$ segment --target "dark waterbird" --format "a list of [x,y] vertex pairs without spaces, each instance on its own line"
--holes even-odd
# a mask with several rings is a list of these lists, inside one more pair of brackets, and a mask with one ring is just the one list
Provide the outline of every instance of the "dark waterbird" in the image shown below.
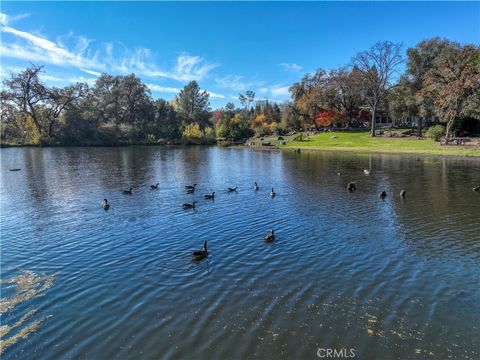
[[195,207],[195,203],[196,205],[197,201],[192,202],[194,203],[188,204],[190,203],[185,203],[181,206],[183,206],[183,209],[194,209]]
[[474,187],[472,190],[476,192],[480,192],[480,186],[476,186],[478,187]]
[[214,200],[215,196],[215,192],[212,192],[212,194],[208,194],[204,195],[204,199],[210,200]]
[[271,242],[275,240],[274,230],[272,228],[269,233],[264,237],[264,241],[267,242]]
[[192,189],[188,189],[186,190],[187,194],[193,194],[195,192],[195,188],[190,188]]
[[106,199],[104,199],[104,201],[102,205],[102,206],[104,210],[108,210],[110,207],[109,203],[108,205],[108,200]]
[[268,194],[272,197],[275,197],[276,195],[275,190],[274,192],[274,188],[272,188],[270,194]]
[[194,190],[197,185],[196,183],[193,185],[187,185],[186,184],[185,189],[189,190],[193,189]]
[[157,185],[150,185],[150,189],[153,190],[157,190],[159,185],[159,183],[155,184]]
[[406,191],[405,190],[401,190],[400,192],[400,196],[401,198],[405,198],[406,196]]
[[387,193],[384,191],[383,191],[379,194],[380,198],[385,199],[387,197]]
[[260,190],[259,189],[259,187],[256,181],[254,184],[254,188],[252,188],[256,191]]
[[208,256],[207,241],[206,242],[205,240],[203,249],[193,251],[192,256],[193,260],[198,261],[202,260]]
[[342,175],[342,172],[338,172],[337,175],[340,176]]
[[19,168],[12,168],[14,169],[9,169],[9,171],[13,171],[14,172],[22,170]]
[[349,182],[347,185],[347,191],[348,189],[351,193],[352,192],[356,190],[356,186],[354,182]]
[[237,192],[237,189],[238,187],[233,188],[229,187],[228,190],[228,192]]
[[123,193],[125,195],[132,195],[132,192],[133,188],[128,189],[130,190],[123,190],[122,194]]

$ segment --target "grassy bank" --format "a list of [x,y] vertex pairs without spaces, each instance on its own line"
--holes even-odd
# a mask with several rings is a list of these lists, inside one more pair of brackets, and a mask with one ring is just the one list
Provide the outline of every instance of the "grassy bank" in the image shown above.
[[417,141],[416,137],[391,138],[387,137],[381,137],[371,138],[368,132],[328,132],[309,136],[306,140],[300,141],[289,141],[285,138],[287,144],[282,146],[285,148],[296,148],[326,150],[363,152],[396,153],[424,154],[431,155],[468,156],[480,157],[480,146],[443,146],[438,142],[425,138]]

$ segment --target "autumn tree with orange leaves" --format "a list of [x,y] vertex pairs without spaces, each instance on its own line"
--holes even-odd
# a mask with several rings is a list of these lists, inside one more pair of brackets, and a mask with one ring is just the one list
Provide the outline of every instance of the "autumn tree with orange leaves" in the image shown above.
[[425,85],[421,92],[424,96],[433,100],[436,114],[446,123],[446,137],[448,138],[452,136],[451,128],[456,118],[469,115],[467,111],[469,103],[480,97],[480,49],[478,46],[470,45],[461,46],[456,43],[456,46],[449,49],[437,59],[435,66],[430,69],[425,75],[424,79]]

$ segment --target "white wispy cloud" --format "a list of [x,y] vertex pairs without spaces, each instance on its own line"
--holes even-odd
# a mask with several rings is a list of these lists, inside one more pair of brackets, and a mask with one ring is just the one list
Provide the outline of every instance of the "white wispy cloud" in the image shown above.
[[8,43],[4,38],[0,47],[3,56],[32,61],[38,61],[60,65],[68,65],[76,67],[85,67],[102,68],[96,62],[86,58],[80,53],[76,54],[60,46],[54,42],[37,35],[27,32],[18,30],[11,27],[2,25],[1,30],[4,33],[11,34],[18,40],[24,40],[23,44],[15,43]]
[[284,99],[289,97],[290,95],[289,90],[289,86],[287,86],[283,84],[276,84],[278,85],[274,85],[260,88],[259,91],[264,94],[269,94],[273,96],[274,97]]
[[65,82],[66,80],[67,79],[63,78],[53,75],[45,74],[46,73],[41,73],[39,76],[40,79],[44,81],[51,82]]
[[173,71],[173,75],[179,80],[188,81],[202,79],[207,75],[209,71],[219,66],[215,63],[207,63],[203,58],[199,56],[182,55],[177,58],[177,61]]
[[[30,32],[19,30],[8,25],[11,21],[10,16],[0,12],[1,29],[2,33],[12,35],[16,41],[10,42],[4,38],[0,46],[2,56],[36,62],[48,63],[66,67],[73,67],[98,77],[101,72],[111,72],[125,74],[133,72],[148,77],[162,77],[182,81],[201,80],[207,77],[210,71],[219,66],[217,63],[209,62],[202,57],[189,55],[185,53],[177,57],[176,61],[171,70],[159,69],[154,63],[152,54],[150,49],[140,47],[133,49],[123,48],[119,50],[111,43],[106,43],[95,48],[92,47],[93,40],[83,36],[75,36],[69,34],[54,41]],[[69,39],[74,38],[75,42],[74,46],[67,46],[63,39]]]
[[[160,85],[149,83],[147,85],[149,89],[156,92],[165,93],[171,93],[178,94],[181,90],[180,88],[170,87],[165,87]],[[226,97],[222,94],[216,93],[208,90],[204,90],[209,94],[210,98],[213,98],[222,99]]]
[[210,91],[206,90],[210,97],[210,98],[214,98],[223,99],[226,97],[224,95],[220,94]]
[[286,97],[290,95],[289,92],[289,86],[274,86],[270,88],[272,95],[280,97]]
[[0,13],[0,24],[6,26],[10,23],[12,23],[16,21],[27,17],[31,15],[28,13],[21,14],[15,15],[8,15],[4,13]]
[[259,86],[261,86],[265,83],[263,81],[255,80],[249,81],[245,81],[243,76],[237,75],[228,75],[223,77],[219,77],[214,79],[218,86],[240,92],[242,91],[251,90]]
[[157,92],[164,93],[179,93],[181,89],[173,87],[166,87],[154,84],[149,83],[147,86],[150,90]]
[[80,70],[91,75],[97,76],[97,77],[101,76],[101,73],[99,72],[87,69],[80,68]]
[[280,66],[282,66],[286,71],[295,72],[299,72],[301,69],[302,71],[302,66],[299,65],[294,63],[281,63]]

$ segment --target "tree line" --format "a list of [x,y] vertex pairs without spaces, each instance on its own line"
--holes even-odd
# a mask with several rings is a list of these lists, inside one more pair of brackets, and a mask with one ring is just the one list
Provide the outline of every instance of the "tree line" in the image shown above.
[[[222,109],[211,110],[208,91],[202,91],[196,81],[189,82],[173,100],[153,99],[147,86],[134,74],[124,76],[100,75],[92,86],[81,82],[61,88],[47,86],[41,80],[42,66],[33,65],[5,80],[1,94],[1,120],[0,136],[3,143],[65,145],[111,145],[168,143],[203,144],[214,143],[217,139],[240,140],[254,136],[281,135],[291,131],[318,130],[327,127],[359,128],[369,126],[372,136],[376,135],[376,119],[379,113],[401,120],[416,119],[417,136],[421,136],[424,123],[437,122],[445,124],[446,137],[454,136],[463,120],[480,120],[480,47],[469,44],[463,45],[443,39],[434,38],[422,41],[413,48],[408,49],[406,59],[403,58],[401,45],[387,41],[378,43],[353,57],[350,64],[331,70],[320,69],[304,77],[290,87],[291,100],[280,104],[266,100],[256,100],[255,93],[251,90],[239,95],[240,108],[229,102]],[[399,69],[405,62],[405,70],[400,74]]]
[[[357,54],[349,65],[331,70],[318,69],[314,74],[308,74],[290,88],[292,96],[292,112],[298,116],[293,118],[299,128],[309,123],[316,128],[327,126],[345,126],[350,127],[361,126],[369,120],[371,135],[375,136],[376,117],[379,112],[393,119],[401,120],[414,119],[417,125],[417,135],[422,137],[422,127],[424,122],[436,122],[446,124],[446,137],[454,135],[454,125],[460,126],[462,122],[469,119],[480,120],[480,48],[476,45],[463,45],[443,39],[434,38],[422,41],[413,48],[408,48],[406,61],[402,56],[401,45],[386,41],[377,43],[368,50]],[[405,65],[405,71],[400,74],[399,69],[401,65]]]

